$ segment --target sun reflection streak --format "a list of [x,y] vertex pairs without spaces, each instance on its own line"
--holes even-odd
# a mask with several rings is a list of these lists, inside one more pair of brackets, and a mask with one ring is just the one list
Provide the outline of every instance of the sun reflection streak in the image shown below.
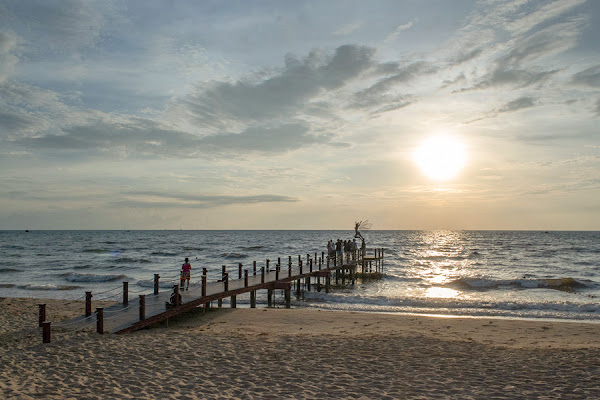
[[460,292],[456,290],[449,288],[432,287],[426,290],[425,296],[431,298],[455,298],[459,296]]

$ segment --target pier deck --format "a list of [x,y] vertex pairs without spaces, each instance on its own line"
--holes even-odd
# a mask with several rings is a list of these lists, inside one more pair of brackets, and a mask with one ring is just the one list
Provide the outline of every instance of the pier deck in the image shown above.
[[[337,282],[341,278],[343,283],[347,279],[351,284],[355,283],[357,268],[362,268],[362,274],[372,272],[372,263],[375,262],[375,271],[380,272],[383,267],[383,250],[375,250],[375,255],[367,257],[356,256],[350,257],[344,262],[336,262],[327,258],[326,265],[322,265],[325,261],[325,257],[313,260],[307,256],[306,265],[298,256],[298,265],[292,266],[290,256],[288,265],[277,265],[271,269],[263,267],[259,270],[243,271],[241,263],[237,272],[237,279],[231,279],[223,265],[223,279],[216,282],[206,282],[206,274],[202,278],[202,284],[191,284],[188,290],[180,290],[177,285],[171,290],[158,292],[158,281],[155,281],[155,292],[129,299],[125,291],[123,301],[110,307],[96,309],[96,315],[83,316],[60,324],[76,328],[89,325],[91,319],[96,320],[98,333],[110,332],[119,334],[131,332],[147,327],[198,307],[208,307],[213,301],[218,301],[220,306],[223,299],[230,298],[230,307],[236,307],[236,296],[250,292],[250,307],[256,307],[256,291],[261,290],[268,290],[268,305],[272,305],[273,291],[279,289],[285,292],[286,308],[290,307],[292,283],[296,281],[296,289],[299,296],[302,285],[309,291],[312,283],[319,292],[323,288],[329,293],[332,274]],[[181,293],[181,303],[173,307],[166,307],[174,291]],[[91,295],[86,306],[89,315],[91,307]]]

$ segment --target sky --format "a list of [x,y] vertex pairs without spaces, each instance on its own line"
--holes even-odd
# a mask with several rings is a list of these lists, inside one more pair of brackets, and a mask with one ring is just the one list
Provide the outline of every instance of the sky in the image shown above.
[[[53,1],[1,0],[0,5],[0,229],[354,229],[354,221],[369,220],[373,229],[465,229],[600,230],[600,2],[593,0],[553,0],[231,1]],[[438,175],[429,172],[428,165],[438,169]]]

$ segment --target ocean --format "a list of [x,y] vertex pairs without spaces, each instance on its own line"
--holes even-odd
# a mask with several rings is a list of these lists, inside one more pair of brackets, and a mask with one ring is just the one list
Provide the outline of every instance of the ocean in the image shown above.
[[[600,321],[600,232],[484,231],[391,231],[363,230],[368,249],[384,248],[384,273],[383,279],[362,282],[330,292],[305,292],[303,299],[293,299],[292,306],[337,310],[460,316],[472,316]],[[354,231],[291,230],[275,231],[167,231],[103,231],[0,231],[0,297],[23,297],[69,299],[83,299],[86,291],[92,291],[94,300],[119,300],[122,295],[122,281],[129,282],[130,295],[152,292],[154,274],[160,274],[162,290],[170,289],[175,282],[185,257],[189,257],[192,267],[192,284],[199,284],[202,267],[208,269],[208,281],[219,280],[222,265],[235,272],[239,263],[250,269],[255,260],[259,269],[270,258],[272,267],[279,256],[285,265],[290,255],[296,264],[298,257],[326,251],[327,240],[352,239]],[[236,302],[239,308],[249,302],[241,295]],[[258,301],[266,304],[266,298],[259,293]]]

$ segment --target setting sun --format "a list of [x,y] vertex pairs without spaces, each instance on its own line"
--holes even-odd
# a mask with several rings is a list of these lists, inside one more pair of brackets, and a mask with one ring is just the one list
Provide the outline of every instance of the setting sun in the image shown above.
[[465,147],[461,141],[453,137],[444,135],[433,136],[425,140],[414,152],[414,160],[424,174],[431,179],[441,181],[450,179],[456,176],[465,165],[467,157]]

